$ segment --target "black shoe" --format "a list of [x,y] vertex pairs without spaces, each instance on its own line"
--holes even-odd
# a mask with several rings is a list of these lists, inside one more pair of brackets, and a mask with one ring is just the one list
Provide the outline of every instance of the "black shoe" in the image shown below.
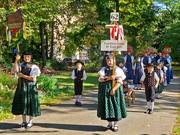
[[148,113],[149,115],[149,111],[152,109],[148,109],[143,113]]
[[78,102],[76,100],[75,105],[78,106]]
[[108,124],[107,127],[107,129],[112,129],[112,124]]
[[78,106],[82,106],[82,103],[80,102],[78,102]]
[[21,128],[26,128],[27,126],[27,122],[22,122],[20,125]]
[[152,114],[153,112],[150,108],[148,114]]

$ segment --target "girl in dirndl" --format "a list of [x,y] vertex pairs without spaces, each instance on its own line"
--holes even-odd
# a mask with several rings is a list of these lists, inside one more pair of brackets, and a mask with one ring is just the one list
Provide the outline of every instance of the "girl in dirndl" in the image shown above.
[[162,69],[163,67],[163,62],[159,62],[161,63],[158,63],[155,69],[155,71],[157,75],[159,78],[159,84],[155,91],[156,95],[156,98],[159,99],[160,98],[160,94],[163,92],[164,88],[164,74]]
[[[126,106],[123,91],[123,86],[122,88],[123,82],[123,81],[126,77],[123,71],[119,67],[115,67],[115,75],[112,75],[112,70],[114,62],[113,57],[110,55],[106,57],[106,60],[107,66],[102,67],[99,72],[99,82],[98,101],[98,105],[97,116],[103,120],[104,120],[108,121],[108,125],[107,128],[112,130],[112,131],[116,132],[118,131],[118,127],[117,122],[127,116],[126,110]],[[115,80],[115,85],[116,86],[112,87],[112,81]]]
[[[31,128],[33,124],[33,117],[39,116],[41,113],[40,109],[40,105],[38,97],[38,92],[36,88],[36,77],[40,75],[40,70],[38,66],[34,64],[31,63],[32,58],[32,54],[28,52],[25,52],[23,56],[23,58],[24,62],[19,64],[20,58],[20,57],[18,54],[16,57],[15,63],[14,63],[12,71],[18,76],[18,82],[13,101],[12,106],[12,113],[15,115],[22,115],[22,122],[20,126],[26,128]],[[29,116],[29,121],[27,121],[26,116]]]

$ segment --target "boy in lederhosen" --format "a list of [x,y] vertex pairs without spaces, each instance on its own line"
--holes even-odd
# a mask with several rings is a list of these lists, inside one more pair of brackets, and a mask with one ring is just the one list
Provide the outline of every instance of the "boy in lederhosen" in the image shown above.
[[72,71],[72,78],[74,81],[74,89],[76,101],[75,100],[75,105],[80,106],[82,105],[81,100],[83,88],[83,81],[86,80],[87,76],[85,71],[83,67],[84,65],[85,64],[81,61],[79,60],[78,59],[75,63],[76,68]]
[[159,78],[157,74],[156,73],[155,71],[154,73],[154,68],[153,64],[147,64],[146,70],[145,68],[142,78],[141,76],[141,83],[143,83],[145,87],[145,93],[147,104],[147,111],[144,113],[152,114],[154,109],[155,92],[155,88],[157,88],[159,83]]

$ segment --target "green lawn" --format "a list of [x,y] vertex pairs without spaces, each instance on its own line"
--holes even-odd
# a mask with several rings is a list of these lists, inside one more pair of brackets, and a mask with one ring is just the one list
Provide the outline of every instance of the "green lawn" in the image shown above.
[[[44,75],[43,75],[39,78],[40,82],[39,81],[40,85],[39,90],[40,88],[39,95],[42,108],[43,107],[47,105],[57,104],[61,103],[66,100],[72,99],[74,94],[73,85],[73,81],[71,78],[71,72],[65,72],[63,71],[58,74],[50,76]],[[13,99],[14,93],[13,86],[10,90],[8,87],[8,83],[6,82],[12,82],[13,78],[4,74],[3,78],[1,75],[0,80],[0,121],[8,118],[12,118],[13,116],[11,113],[11,104]],[[84,83],[84,93],[88,93],[88,91],[92,90],[96,88],[97,88],[97,73],[87,73],[87,79]],[[6,78],[6,81],[4,81],[4,78]],[[17,83],[13,83],[14,86]],[[2,84],[3,82],[3,86]]]

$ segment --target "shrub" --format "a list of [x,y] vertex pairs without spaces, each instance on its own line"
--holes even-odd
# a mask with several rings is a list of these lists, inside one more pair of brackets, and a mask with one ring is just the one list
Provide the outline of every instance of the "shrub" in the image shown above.
[[46,67],[49,69],[59,70],[63,70],[67,69],[67,64],[63,62],[59,62],[56,60],[48,60],[46,64]]
[[3,72],[0,72],[1,76],[0,77],[0,83],[4,86],[8,86],[9,89],[13,89],[16,85],[17,81],[17,79],[12,77],[12,76]]
[[38,82],[37,80],[38,88],[38,89],[42,90],[45,94],[46,95],[50,96],[54,96],[58,95],[59,91],[58,90],[57,83],[57,79],[50,76],[42,75],[39,77],[38,78]]
[[90,63],[92,62],[88,63],[85,65],[85,70],[91,72],[96,72],[100,69],[100,65],[95,64],[97,63]]

